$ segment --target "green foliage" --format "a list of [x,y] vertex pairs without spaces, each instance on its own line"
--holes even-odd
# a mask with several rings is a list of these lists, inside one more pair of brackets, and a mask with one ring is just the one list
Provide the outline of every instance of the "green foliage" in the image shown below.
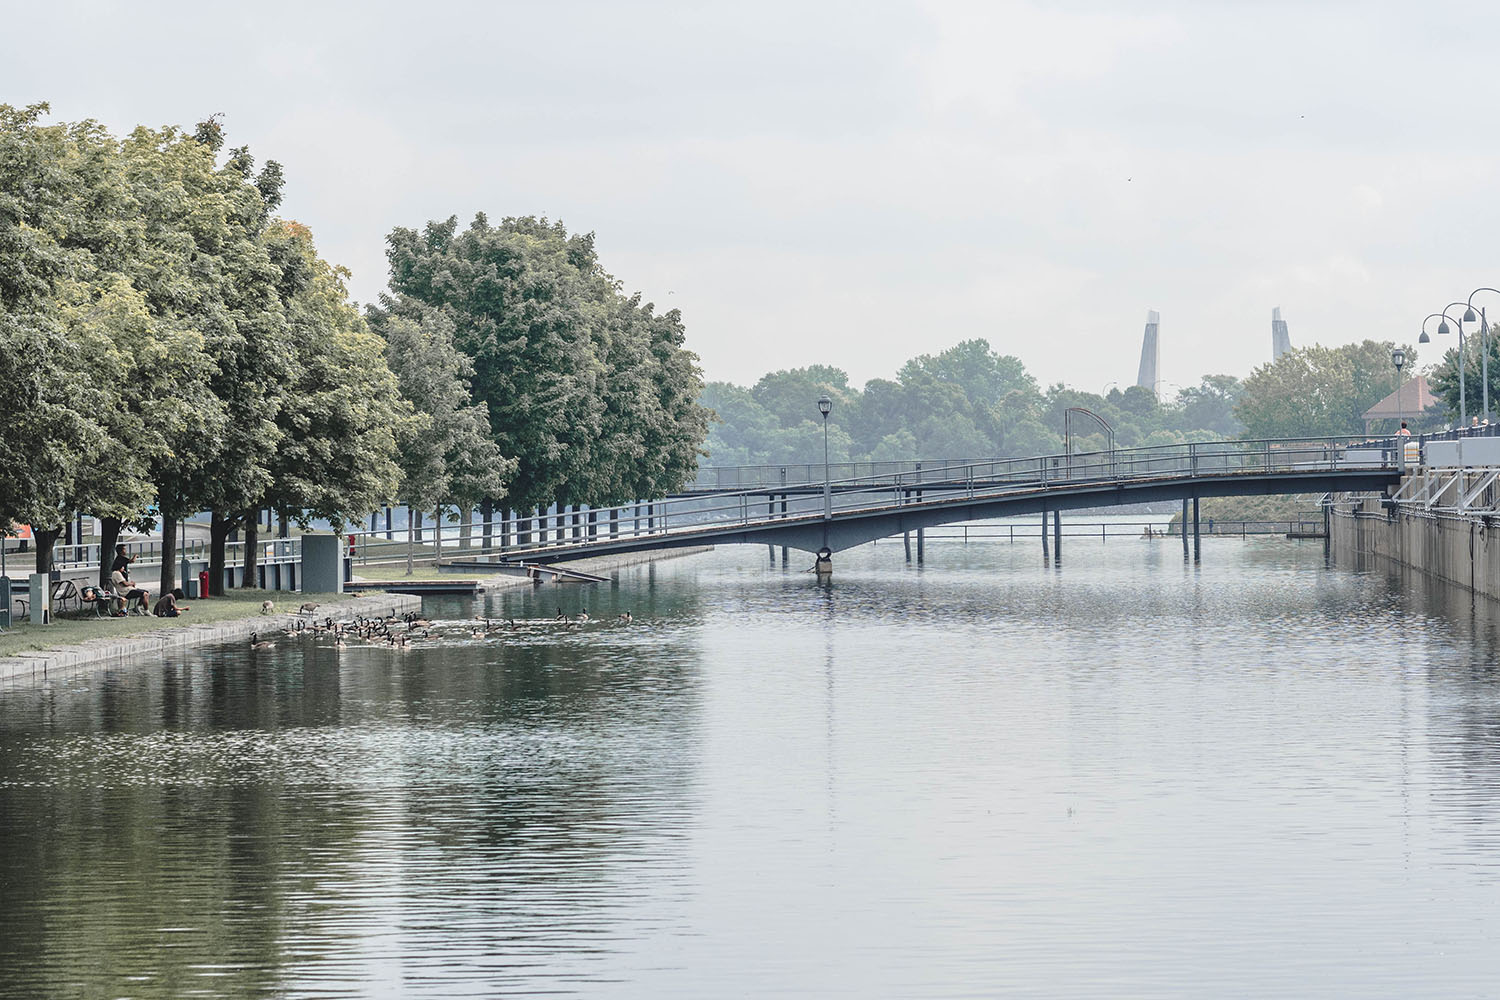
[[[861,390],[850,386],[846,372],[824,365],[767,373],[749,390],[722,381],[706,385],[701,401],[717,414],[706,445],[712,465],[822,462],[822,431],[815,400],[825,392],[835,401],[829,420],[829,449],[832,460],[894,461],[1035,456],[1063,451],[1064,412],[1070,407],[1086,407],[1112,424],[1119,446],[1217,438],[1240,430],[1231,412],[1240,384],[1231,376],[1209,376],[1172,403],[1161,403],[1148,389],[1132,387],[1103,396],[1054,385],[1043,392],[1019,359],[994,352],[986,341],[977,338],[905,363],[894,380],[872,379]],[[1074,451],[1105,447],[1106,438],[1091,422],[1074,443]]]
[[505,459],[492,439],[486,405],[472,402],[469,383],[473,368],[467,357],[455,348],[452,322],[433,309],[418,309],[410,316],[371,309],[370,323],[385,342],[386,357],[398,381],[400,396],[415,406],[415,412],[401,423],[397,437],[401,485],[392,495],[422,511],[443,505],[471,506],[482,499],[503,497],[507,478],[514,473],[516,461]]
[[[1471,420],[1476,417],[1483,418],[1485,339],[1476,334],[1465,338],[1465,354],[1462,384],[1464,390],[1465,410]],[[1429,388],[1442,402],[1446,416],[1451,422],[1459,418],[1460,378],[1458,368],[1459,352],[1456,345],[1444,353],[1443,358],[1428,374]],[[1492,329],[1488,344],[1489,399],[1492,412],[1500,408],[1500,338],[1495,337]]]
[[[1275,362],[1256,367],[1245,382],[1235,413],[1244,426],[1246,435],[1253,438],[1356,435],[1364,432],[1363,413],[1396,389],[1396,372],[1391,362],[1392,343],[1369,341],[1331,348],[1314,345],[1289,351]],[[1408,365],[1415,369],[1416,352],[1407,346]]]
[[425,307],[451,321],[456,345],[473,363],[473,397],[487,406],[492,434],[501,453],[517,460],[509,495],[517,507],[544,506],[554,502],[600,504],[664,495],[692,477],[708,416],[697,401],[702,389],[695,357],[683,349],[680,317],[675,311],[659,316],[636,297],[628,299],[597,261],[592,235],[568,234],[562,224],[532,217],[508,218],[493,227],[482,213],[460,234],[456,217],[428,224],[422,232],[398,228],[387,237],[393,293],[376,312],[413,316]]

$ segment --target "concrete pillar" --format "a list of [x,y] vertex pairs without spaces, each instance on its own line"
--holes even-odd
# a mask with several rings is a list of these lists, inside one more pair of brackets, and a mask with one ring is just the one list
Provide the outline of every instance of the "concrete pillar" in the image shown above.
[[1054,559],[1055,563],[1060,564],[1061,560],[1061,522],[1060,511],[1054,511],[1053,514]]
[[1196,564],[1201,560],[1200,516],[1199,507],[1199,498],[1195,495],[1192,499],[1192,521],[1193,543],[1193,559]]
[[924,563],[925,559],[925,528],[917,528],[917,562],[919,565]]
[[1189,500],[1184,498],[1182,502],[1181,525],[1182,546],[1185,560],[1189,555],[1189,543],[1188,539],[1189,519]]
[[910,532],[908,531],[903,533],[903,537],[905,562],[909,564],[912,562],[912,552]]
[[773,567],[776,565],[776,555],[775,546],[771,544],[768,544],[769,565]]
[[1049,513],[1044,509],[1042,513],[1042,525],[1041,538],[1044,563],[1050,562],[1049,542],[1048,538],[1049,524]]

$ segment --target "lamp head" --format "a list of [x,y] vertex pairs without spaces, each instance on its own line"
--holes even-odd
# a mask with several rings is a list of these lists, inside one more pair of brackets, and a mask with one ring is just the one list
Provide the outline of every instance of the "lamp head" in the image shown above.
[[1418,339],[1418,343],[1425,344],[1430,342],[1430,337],[1423,329]]
[[1403,367],[1406,359],[1404,350],[1398,347],[1393,350],[1391,355],[1393,363],[1398,371]]
[[1477,316],[1471,306],[1466,309],[1462,319],[1465,322],[1473,322],[1477,320]]
[[1437,333],[1440,335],[1448,335],[1451,331],[1445,318],[1440,323],[1437,329]]
[[826,418],[830,414],[832,406],[832,400],[825,394],[819,398],[817,404],[819,412]]

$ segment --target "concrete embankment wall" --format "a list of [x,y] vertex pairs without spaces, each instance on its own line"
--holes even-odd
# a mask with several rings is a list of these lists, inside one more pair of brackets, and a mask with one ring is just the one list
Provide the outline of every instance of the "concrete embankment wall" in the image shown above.
[[1500,598],[1500,516],[1384,509],[1379,500],[1367,500],[1358,504],[1340,503],[1333,508],[1330,519],[1330,550],[1336,564],[1356,569],[1366,568],[1374,562],[1386,562],[1496,598]]

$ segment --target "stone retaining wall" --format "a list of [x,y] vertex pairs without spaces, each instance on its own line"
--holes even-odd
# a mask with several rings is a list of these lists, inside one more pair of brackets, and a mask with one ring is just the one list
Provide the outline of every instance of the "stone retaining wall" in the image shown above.
[[1500,516],[1384,509],[1378,500],[1366,500],[1352,510],[1350,503],[1335,504],[1330,517],[1330,552],[1336,564],[1360,570],[1377,561],[1392,563],[1491,597],[1500,598]]
[[[275,614],[204,624],[176,624],[148,632],[104,637],[76,645],[0,658],[0,679],[33,681],[71,670],[102,665],[131,657],[161,653],[183,648],[247,639],[254,632],[281,632],[291,627],[301,616],[290,614]],[[420,610],[421,600],[416,596],[381,593],[342,601],[322,607],[316,617],[330,616],[347,620],[357,615],[382,616]],[[108,621],[100,623],[102,629],[108,627]]]

